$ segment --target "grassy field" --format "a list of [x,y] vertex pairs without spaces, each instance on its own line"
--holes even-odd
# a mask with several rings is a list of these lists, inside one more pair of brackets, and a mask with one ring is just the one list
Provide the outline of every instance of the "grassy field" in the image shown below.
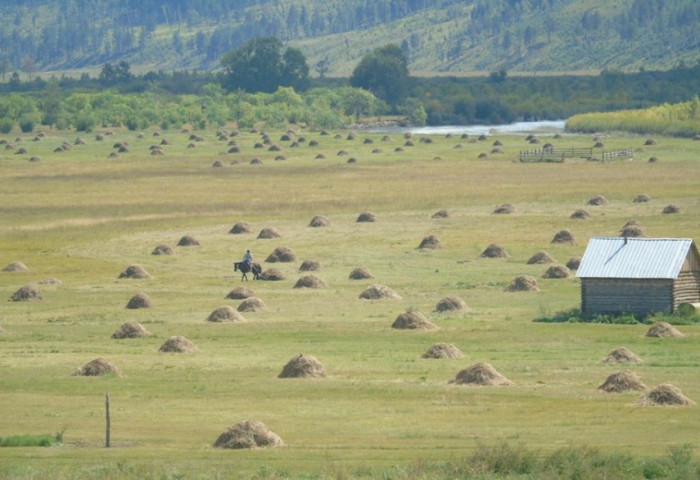
[[[646,146],[644,136],[608,136],[605,148],[635,148],[635,159],[603,163],[574,158],[561,164],[524,164],[517,162],[518,150],[532,148],[522,135],[482,139],[439,136],[407,146],[402,135],[359,134],[358,138],[298,130],[306,139],[295,148],[276,131],[269,136],[282,152],[255,147],[262,134],[245,131],[234,137],[242,153],[226,154],[229,146],[212,131],[196,132],[204,141],[193,142],[185,132],[116,133],[99,142],[92,133],[68,151],[54,152],[63,142],[75,144],[75,132],[49,132],[43,141],[5,136],[16,148],[0,150],[0,267],[19,260],[29,268],[24,272],[0,272],[0,296],[8,300],[18,288],[53,276],[61,284],[41,286],[43,301],[5,303],[0,314],[0,437],[62,433],[63,446],[0,448],[1,478],[346,478],[387,476],[419,463],[459,461],[481,446],[505,442],[545,454],[566,447],[592,447],[646,458],[683,444],[698,447],[699,408],[639,407],[639,394],[602,394],[596,389],[610,374],[623,368],[600,363],[613,348],[624,345],[645,360],[633,369],[650,388],[669,381],[700,402],[700,325],[681,326],[685,339],[645,339],[646,325],[534,324],[532,318],[579,306],[579,281],[542,279],[546,266],[525,264],[534,253],[547,250],[560,264],[582,254],[590,236],[616,236],[628,219],[638,219],[650,237],[698,237],[700,222],[700,141],[657,137],[658,144]],[[242,281],[231,267],[250,248],[264,269],[279,268],[286,280],[247,282],[268,310],[244,314],[245,322],[219,325],[205,320],[216,307],[241,303],[224,297]],[[211,445],[226,428],[244,419],[261,420],[284,440],[284,447],[252,450],[217,450]],[[488,362],[515,384],[502,387],[463,387],[447,384],[461,369],[476,362]],[[278,379],[283,366],[299,352],[316,356],[329,374],[325,379]],[[424,332],[391,329],[394,319],[409,308],[420,311],[440,328]],[[294,289],[302,260],[318,260],[325,289]],[[101,356],[118,366],[125,376],[73,377],[75,369]],[[428,360],[419,356],[437,342],[453,343],[465,353],[464,359]],[[200,351],[193,354],[162,354],[157,349],[172,335],[186,336]],[[141,322],[153,335],[129,341],[109,338],[126,321]],[[521,273],[537,277],[541,291],[508,293],[503,289]],[[361,300],[358,295],[374,282],[391,287],[401,299]],[[467,313],[434,313],[437,301],[456,294],[470,306]],[[591,136],[567,136],[550,140],[557,148],[593,146]],[[263,261],[276,247],[293,249],[298,261],[274,264]],[[133,262],[142,265],[153,277],[145,280],[117,278]],[[130,311],[125,304],[138,291],[149,295],[154,307]],[[506,259],[478,258],[490,243],[500,243],[511,255]],[[106,393],[111,401],[112,448],[104,449]],[[565,227],[573,232],[577,245],[551,245],[552,236]],[[376,278],[352,281],[348,276],[355,267],[367,267]],[[417,249],[424,236],[437,235],[443,249]],[[233,235],[228,231],[239,220],[251,224],[252,233]],[[331,225],[315,229],[307,225],[315,215],[326,215]],[[277,227],[280,239],[257,239],[259,230]],[[502,203],[514,204],[517,212],[499,216],[492,211]],[[159,243],[173,247],[173,256],[150,255]],[[378,216],[375,223],[357,223],[358,215],[369,210]],[[200,246],[176,247],[183,235],[195,236]],[[110,158],[115,143],[127,141],[129,152]],[[164,156],[150,155],[149,147],[165,139]],[[588,221],[568,218],[579,207],[589,210]],[[585,205],[595,195],[605,195],[608,206]],[[680,207],[680,214],[661,214],[669,203]],[[633,203],[638,194],[649,194],[651,202]],[[497,138],[504,153],[490,153]],[[444,208],[448,218],[430,218]]]

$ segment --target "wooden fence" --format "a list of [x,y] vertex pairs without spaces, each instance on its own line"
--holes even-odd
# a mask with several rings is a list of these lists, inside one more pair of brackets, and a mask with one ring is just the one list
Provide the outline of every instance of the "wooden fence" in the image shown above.
[[[594,157],[593,148],[572,148],[565,149],[544,148],[520,151],[519,156],[520,162],[528,163],[543,162],[561,163],[567,158],[590,158]],[[609,151],[601,151],[599,157],[602,162],[617,158],[634,158],[633,148],[617,150]]]

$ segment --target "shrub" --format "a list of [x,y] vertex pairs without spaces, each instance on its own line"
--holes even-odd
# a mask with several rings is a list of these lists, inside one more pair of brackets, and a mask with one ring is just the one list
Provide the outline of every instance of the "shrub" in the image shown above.
[[9,134],[12,130],[14,126],[14,122],[11,120],[7,118],[4,118],[0,119],[0,133],[7,134]]

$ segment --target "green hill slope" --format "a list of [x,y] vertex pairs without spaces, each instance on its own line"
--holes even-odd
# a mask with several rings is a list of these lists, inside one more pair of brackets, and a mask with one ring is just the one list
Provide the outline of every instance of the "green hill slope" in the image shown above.
[[379,45],[391,42],[400,44],[409,58],[412,72],[463,74],[477,71],[560,72],[614,69],[627,71],[670,68],[682,62],[693,64],[700,59],[700,12],[694,0],[435,0],[209,0],[201,3],[182,0],[54,0],[11,0],[0,4],[0,64],[3,76],[12,71],[34,72],[91,69],[109,62],[128,61],[135,70],[217,69],[222,55],[256,36],[274,36],[302,49],[313,67],[324,61],[328,75],[348,75],[363,55]]

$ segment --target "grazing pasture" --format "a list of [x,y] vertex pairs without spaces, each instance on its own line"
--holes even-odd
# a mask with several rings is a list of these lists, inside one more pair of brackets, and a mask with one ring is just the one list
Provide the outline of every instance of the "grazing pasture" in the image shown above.
[[[49,132],[39,141],[7,134],[3,139],[27,151],[0,150],[0,268],[18,262],[27,268],[0,271],[0,296],[6,300],[0,313],[0,431],[4,437],[61,433],[63,446],[0,448],[0,478],[256,478],[375,477],[392,470],[399,479],[410,465],[457,461],[490,444],[522,446],[544,455],[565,447],[595,448],[648,458],[685,443],[698,448],[698,406],[645,406],[641,392],[606,393],[597,388],[621,366],[603,362],[610,351],[625,346],[643,361],[627,366],[648,389],[670,383],[691,401],[700,402],[700,325],[679,325],[683,338],[646,338],[649,325],[549,324],[532,322],[537,317],[580,306],[577,278],[544,278],[549,265],[527,260],[544,251],[561,264],[582,255],[590,236],[617,236],[630,219],[642,223],[646,237],[700,237],[700,141],[661,137],[651,146],[638,136],[605,136],[605,148],[634,148],[634,160],[595,161],[573,158],[560,163],[519,163],[517,157],[530,144],[524,135],[489,137],[432,136],[428,142],[414,136],[307,131],[227,132],[199,131],[195,142],[189,132],[98,132],[76,145],[74,132]],[[282,440],[280,446],[240,450],[213,447],[221,433],[243,421],[261,422]],[[244,296],[228,294],[243,284],[232,263],[240,260],[248,248],[265,271],[276,270],[282,280],[248,280]],[[451,383],[463,369],[485,363],[513,383],[493,386]],[[315,378],[278,378],[288,361],[300,355],[318,360],[326,374]],[[593,147],[596,138],[570,135],[542,138],[560,149]],[[437,328],[391,328],[403,312],[417,312]],[[73,373],[95,359],[103,359],[120,372],[87,377]],[[293,288],[305,274],[299,267],[309,258],[318,263],[316,288]],[[436,344],[449,344],[464,356],[421,358]],[[505,291],[519,275],[536,279],[538,291]],[[139,324],[149,335],[112,337],[127,321]],[[32,284],[41,296],[30,301],[8,301],[19,289]],[[397,295],[366,299],[359,296],[373,285],[385,286]],[[105,393],[110,397],[111,448],[105,448]],[[468,308],[436,309],[445,297],[458,297]],[[509,255],[494,258],[481,255],[492,243],[502,246]],[[293,261],[264,261],[282,248],[294,252]],[[137,293],[149,299],[148,308],[125,308]],[[230,310],[256,298],[264,308]],[[435,237],[441,248],[419,248],[422,240]],[[569,230],[572,241],[553,243],[555,234]],[[140,266],[148,275],[122,276],[131,266]],[[215,310],[236,321],[210,321]],[[587,204],[597,195],[606,197],[607,205]],[[175,339],[190,349],[163,348]],[[357,221],[362,212],[372,212],[374,221]],[[493,212],[505,203],[514,207],[506,213]],[[678,207],[672,214],[662,212],[669,203]],[[323,217],[322,229],[309,223]],[[490,153],[497,139],[500,153]],[[586,216],[571,217],[585,207]]]

